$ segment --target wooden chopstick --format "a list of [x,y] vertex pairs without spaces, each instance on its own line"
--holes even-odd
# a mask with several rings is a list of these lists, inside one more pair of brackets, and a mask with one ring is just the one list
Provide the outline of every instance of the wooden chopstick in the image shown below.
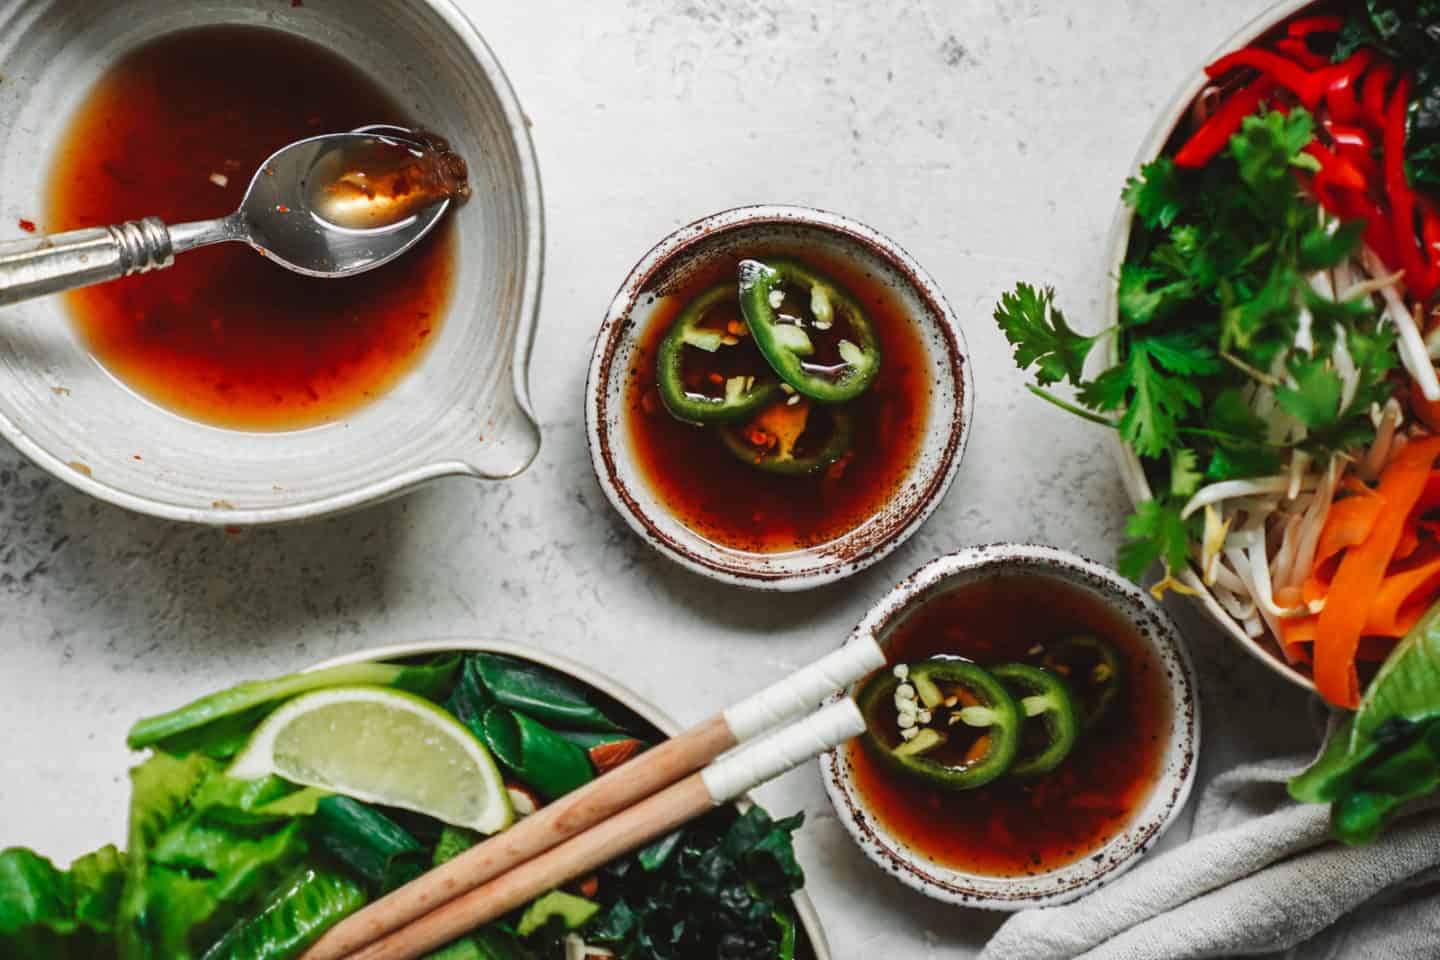
[[349,960],[410,960],[424,955],[558,887],[632,851],[864,731],[865,723],[853,700],[844,697],[807,718],[740,749],[523,864],[454,899],[382,939],[348,955]]
[[336,960],[351,955],[444,904],[530,860],[702,768],[723,753],[812,709],[819,701],[884,664],[884,655],[872,637],[858,636],[844,646],[708,720],[664,742],[516,823],[508,830],[494,836],[369,905],[331,928],[302,954],[301,960]]

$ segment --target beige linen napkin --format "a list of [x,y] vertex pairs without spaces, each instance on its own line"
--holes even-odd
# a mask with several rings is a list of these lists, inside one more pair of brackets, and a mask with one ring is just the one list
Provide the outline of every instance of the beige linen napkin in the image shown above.
[[1393,824],[1373,846],[1350,848],[1331,841],[1328,830],[1328,807],[1296,804],[1286,795],[1285,782],[1309,761],[1297,757],[1240,767],[1216,778],[1199,799],[1190,842],[1147,859],[1116,881],[1074,904],[1019,913],[1004,924],[983,951],[981,960],[1163,960],[1242,956],[1272,956],[1295,960],[1349,960],[1438,960],[1440,950],[1440,804],[1428,803]]

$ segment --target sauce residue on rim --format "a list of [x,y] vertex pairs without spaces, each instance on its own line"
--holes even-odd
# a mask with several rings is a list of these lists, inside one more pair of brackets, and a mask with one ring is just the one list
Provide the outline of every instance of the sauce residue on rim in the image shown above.
[[[342,418],[389,389],[414,367],[435,335],[449,302],[456,244],[453,225],[446,223],[396,263],[347,279],[319,279],[296,275],[236,243],[187,252],[169,269],[71,292],[65,299],[81,338],[101,364],[136,391],[168,409],[202,422],[236,429],[269,430],[297,429]],[[56,232],[156,216],[170,223],[216,218],[234,212],[261,161],[290,141],[375,123],[410,125],[403,111],[357,68],[313,42],[267,28],[224,26],[189,29],[161,36],[131,51],[105,73],[71,121],[48,186],[47,231]]]
[[[646,483],[675,517],[706,540],[731,548],[758,554],[802,549],[832,541],[861,526],[901,492],[920,450],[929,406],[932,372],[918,329],[883,281],[845,261],[808,251],[769,250],[761,246],[709,257],[703,264],[689,267],[683,279],[658,303],[633,354],[624,390],[630,444]],[[735,282],[740,259],[765,259],[767,254],[795,259],[830,276],[848,290],[867,309],[882,351],[881,370],[870,388],[846,406],[856,417],[852,451],[840,463],[805,476],[781,476],[760,471],[734,458],[710,428],[701,429],[675,419],[666,411],[656,389],[655,357],[659,344],[677,314],[697,296],[718,282]],[[717,368],[749,372],[767,369],[751,338],[745,336],[739,345],[718,353]]]
[[[1128,826],[1134,813],[1145,803],[1160,775],[1172,726],[1172,699],[1164,671],[1134,628],[1089,591],[1050,576],[1007,572],[962,585],[931,598],[898,625],[885,644],[890,663],[911,662],[939,655],[961,656],[984,666],[1006,661],[1033,662],[1034,644],[1084,632],[1101,635],[1117,647],[1124,665],[1124,684],[1114,705],[1057,769],[1029,780],[1005,776],[975,790],[946,792],[903,778],[880,766],[857,739],[845,748],[856,791],[866,810],[909,848],[935,863],[970,873],[1007,877],[1043,874],[1092,855]],[[894,707],[882,708],[879,722],[895,724]]]

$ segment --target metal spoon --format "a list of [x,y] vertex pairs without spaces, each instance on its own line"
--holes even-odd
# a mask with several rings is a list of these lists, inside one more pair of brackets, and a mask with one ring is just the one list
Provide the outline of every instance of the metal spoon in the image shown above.
[[152,217],[115,225],[0,243],[0,305],[172,266],[176,254],[216,243],[242,241],[285,268],[310,276],[330,278],[349,276],[381,266],[410,250],[439,222],[455,197],[465,194],[463,163],[441,143],[398,127],[383,125],[309,138],[289,144],[272,154],[254,175],[238,211],[222,219],[170,225]]

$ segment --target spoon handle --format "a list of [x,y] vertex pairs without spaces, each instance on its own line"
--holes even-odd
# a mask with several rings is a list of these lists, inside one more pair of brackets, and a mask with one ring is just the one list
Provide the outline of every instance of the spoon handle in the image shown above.
[[170,229],[160,220],[153,217],[112,226],[85,229],[0,243],[0,306],[169,266],[175,261]]

